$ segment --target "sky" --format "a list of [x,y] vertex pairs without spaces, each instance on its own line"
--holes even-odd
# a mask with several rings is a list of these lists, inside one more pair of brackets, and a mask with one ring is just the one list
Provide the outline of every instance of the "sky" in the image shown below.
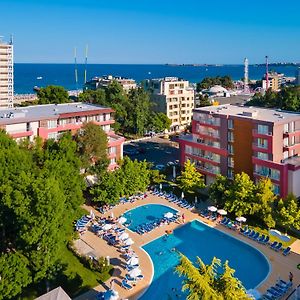
[[250,63],[263,63],[265,55],[270,56],[270,61],[277,62],[287,61],[292,62],[300,62],[300,0],[246,0],[131,0],[0,0],[0,36],[7,40],[13,33],[15,49],[15,62],[64,63],[72,63],[74,59],[74,47],[77,47],[78,62],[84,62],[85,45],[88,45],[88,59],[90,63],[139,64],[184,63],[242,64],[244,57],[248,57]]

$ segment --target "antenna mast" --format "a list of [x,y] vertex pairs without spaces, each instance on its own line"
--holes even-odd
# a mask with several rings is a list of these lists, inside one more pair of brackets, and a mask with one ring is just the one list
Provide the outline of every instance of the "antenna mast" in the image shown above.
[[78,77],[77,62],[77,50],[75,46],[74,51],[74,56],[75,72],[75,76],[76,90],[76,94],[78,98]]
[[266,90],[270,89],[269,88],[269,79],[268,64],[268,56],[265,56],[266,64]]
[[88,55],[88,45],[86,45],[85,54],[85,64],[84,79],[84,83],[88,82],[87,81],[87,61],[88,57],[87,59]]
[[244,60],[244,91],[245,93],[249,93],[249,87],[248,82],[249,84],[248,69],[248,64],[249,66],[248,60],[246,57]]

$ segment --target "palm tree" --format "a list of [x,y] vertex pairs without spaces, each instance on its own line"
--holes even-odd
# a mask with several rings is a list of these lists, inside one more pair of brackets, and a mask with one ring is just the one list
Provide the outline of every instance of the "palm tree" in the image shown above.
[[180,262],[174,271],[180,276],[184,276],[182,291],[188,291],[187,300],[196,300],[200,299],[205,300],[222,300],[249,299],[246,293],[246,291],[242,284],[234,275],[235,269],[230,268],[227,260],[222,266],[224,271],[221,275],[216,271],[221,265],[221,260],[215,257],[212,260],[211,264],[205,265],[201,259],[197,257],[196,266],[184,255],[180,254]]

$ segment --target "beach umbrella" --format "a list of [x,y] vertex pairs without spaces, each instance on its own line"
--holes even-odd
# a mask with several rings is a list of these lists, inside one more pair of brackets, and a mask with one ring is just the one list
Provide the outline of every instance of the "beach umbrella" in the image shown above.
[[140,275],[141,275],[141,270],[138,268],[134,268],[134,269],[128,272],[128,273],[131,278],[135,278]]
[[128,220],[126,218],[122,216],[122,217],[119,218],[118,222],[119,224],[123,224]]
[[254,289],[250,289],[248,290],[247,291],[247,295],[251,298],[249,299],[253,299],[257,300],[262,298],[260,297],[262,297],[260,292],[258,290]]
[[218,209],[214,206],[209,206],[207,209],[212,212],[216,212],[217,210]]
[[91,209],[90,211],[90,215],[91,219],[94,219],[95,217],[95,215],[93,211]]
[[287,235],[281,235],[279,238],[284,242],[289,242],[291,238]]
[[182,192],[181,197],[183,200],[184,198],[184,192]]
[[133,256],[133,257],[130,258],[127,262],[128,265],[132,265],[133,266],[139,263],[139,261],[138,257]]
[[106,224],[101,228],[106,231],[111,229],[112,227],[112,225],[110,224]]
[[173,217],[174,216],[173,213],[169,212],[168,211],[165,215],[164,213],[164,217],[169,219]]
[[132,245],[133,243],[134,245],[134,241],[130,238],[128,238],[128,239],[124,241],[124,244],[128,246]]
[[224,209],[220,209],[216,212],[218,212],[218,214],[223,215],[221,216],[226,215],[227,215],[227,211],[224,210]]
[[173,169],[173,177],[175,180],[176,176],[176,167],[174,164]]
[[269,231],[270,235],[277,237],[281,237],[281,235],[282,235],[280,231],[274,229],[270,229]]
[[119,299],[119,295],[117,291],[113,290],[107,290],[104,294],[102,299],[107,300],[117,300]]
[[127,234],[129,233],[123,232],[119,237],[120,240],[124,240],[128,239],[129,235]]
[[236,221],[241,222],[246,222],[247,219],[245,217],[241,216],[239,217],[238,218],[237,216]]

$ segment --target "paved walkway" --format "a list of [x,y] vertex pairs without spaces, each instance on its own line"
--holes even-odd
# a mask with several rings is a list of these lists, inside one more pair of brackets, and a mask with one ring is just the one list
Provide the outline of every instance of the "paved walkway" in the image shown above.
[[[112,278],[116,280],[115,288],[119,293],[121,299],[138,299],[150,284],[153,276],[153,268],[151,260],[147,253],[140,247],[150,242],[158,237],[163,235],[166,230],[173,230],[181,225],[177,223],[171,224],[157,228],[149,233],[142,235],[132,232],[126,229],[129,235],[135,242],[132,247],[138,256],[140,261],[140,267],[144,276],[143,280],[137,283],[131,291],[127,291],[120,286],[122,280],[126,273],[124,266],[124,259],[115,247],[109,245],[103,240],[91,232],[86,233],[80,238],[89,246],[94,249],[99,256],[110,256],[112,265],[115,267],[114,273]],[[166,205],[185,213],[186,221],[188,222],[196,219],[209,224],[223,231],[227,232],[241,240],[245,241],[264,253],[271,263],[271,271],[268,277],[258,288],[262,294],[268,288],[275,283],[279,276],[287,281],[290,270],[294,275],[294,282],[300,283],[300,270],[297,269],[297,264],[300,263],[300,255],[293,253],[286,257],[279,253],[272,250],[268,247],[251,240],[221,225],[218,225],[201,217],[195,212],[180,208],[175,204],[171,203],[164,199],[156,196],[151,195],[147,198],[136,202],[119,205],[112,210],[115,217],[122,215],[126,211],[139,205],[157,203]],[[98,291],[104,291],[110,287],[104,284],[96,287],[92,290],[76,298],[76,300],[85,300],[94,299]],[[91,207],[86,206],[87,211],[91,211]],[[100,216],[100,213],[94,210],[95,214]],[[256,270],[248,270],[251,277],[251,272]],[[110,215],[111,211],[105,214]]]

